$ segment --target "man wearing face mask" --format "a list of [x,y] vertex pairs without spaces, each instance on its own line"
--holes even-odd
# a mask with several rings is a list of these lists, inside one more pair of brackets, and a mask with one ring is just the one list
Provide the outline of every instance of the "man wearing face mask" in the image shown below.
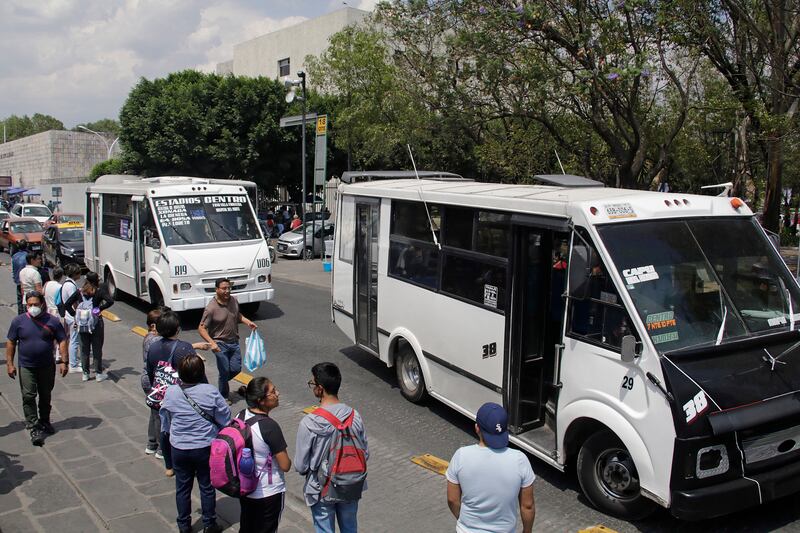
[[[19,374],[26,428],[30,431],[31,443],[36,446],[42,446],[44,442],[44,434],[54,434],[54,429],[50,422],[51,402],[51,393],[54,386],[56,367],[63,378],[68,372],[68,352],[65,332],[58,318],[45,311],[44,296],[39,292],[33,291],[26,294],[26,312],[17,316],[12,320],[7,336],[6,351],[7,373],[10,378],[15,379],[18,371],[14,364],[14,356],[18,349],[19,355]],[[58,357],[54,362],[53,353],[53,343],[58,345]]]

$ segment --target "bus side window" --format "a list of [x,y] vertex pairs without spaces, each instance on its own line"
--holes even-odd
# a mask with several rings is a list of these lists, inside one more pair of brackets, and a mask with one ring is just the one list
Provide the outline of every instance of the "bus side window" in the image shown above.
[[[570,302],[568,331],[571,336],[581,337],[590,342],[603,345],[618,350],[625,335],[633,334],[638,339],[638,335],[617,291],[605,265],[596,250],[588,233],[584,228],[577,227],[573,242],[573,246],[570,258],[569,289],[569,298]],[[557,259],[556,266],[562,260]]]

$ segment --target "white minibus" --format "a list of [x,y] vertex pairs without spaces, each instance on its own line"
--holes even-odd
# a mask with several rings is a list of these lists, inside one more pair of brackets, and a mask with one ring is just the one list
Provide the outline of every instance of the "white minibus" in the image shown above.
[[483,402],[494,401],[508,408],[511,442],[558,469],[574,468],[586,499],[603,511],[629,520],[646,516],[660,504],[682,520],[708,518],[770,501],[800,490],[800,335],[795,323],[800,317],[800,288],[747,206],[740,199],[605,188],[598,182],[577,176],[537,176],[540,185],[477,183],[444,173],[363,172],[345,174],[339,190],[333,272],[332,315],[337,325],[356,344],[395,368],[401,394],[415,403],[429,395],[472,419]]
[[85,264],[88,268],[102,275],[112,292],[121,291],[152,303],[167,306],[177,311],[204,308],[215,294],[215,280],[227,277],[231,282],[233,295],[248,313],[253,313],[262,301],[272,299],[271,268],[268,247],[258,224],[252,201],[255,196],[255,183],[243,181],[186,177],[143,177],[122,175],[109,175],[101,177],[86,190]]

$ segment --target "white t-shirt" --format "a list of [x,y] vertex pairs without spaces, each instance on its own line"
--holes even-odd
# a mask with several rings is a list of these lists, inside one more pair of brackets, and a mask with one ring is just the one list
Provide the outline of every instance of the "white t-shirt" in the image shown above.
[[512,533],[516,531],[520,489],[531,485],[535,477],[529,461],[523,453],[512,448],[493,449],[476,444],[458,449],[451,460],[445,475],[448,481],[459,485],[462,493],[460,514],[456,529],[457,533]]
[[62,285],[55,281],[52,280],[47,282],[44,286],[44,291],[45,303],[48,311],[51,315],[55,316],[59,316],[57,307],[55,302],[55,298]]
[[[279,425],[272,418],[266,418],[253,425],[251,429],[256,466],[256,472],[262,472],[259,486],[251,493],[247,495],[248,498],[257,499],[268,497],[286,491],[284,474],[272,456],[272,484],[269,479],[269,472],[265,467],[267,455],[286,450],[286,444]],[[268,438],[276,448],[280,448],[275,451],[271,450],[269,445],[264,440],[262,434]],[[256,415],[247,408],[244,419],[247,420]]]
[[23,290],[23,294],[25,294],[36,289],[36,285],[42,285],[42,278],[37,268],[30,265],[28,265],[21,270],[19,275],[20,279],[20,284]]

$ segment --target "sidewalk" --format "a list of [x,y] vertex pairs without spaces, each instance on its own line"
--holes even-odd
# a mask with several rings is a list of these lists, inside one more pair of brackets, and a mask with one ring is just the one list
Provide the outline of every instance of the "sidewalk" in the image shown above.
[[323,270],[322,262],[319,258],[307,261],[300,259],[284,257],[279,255],[277,260],[272,265],[272,275],[273,279],[292,283],[299,283],[329,290],[331,286],[331,273]]

